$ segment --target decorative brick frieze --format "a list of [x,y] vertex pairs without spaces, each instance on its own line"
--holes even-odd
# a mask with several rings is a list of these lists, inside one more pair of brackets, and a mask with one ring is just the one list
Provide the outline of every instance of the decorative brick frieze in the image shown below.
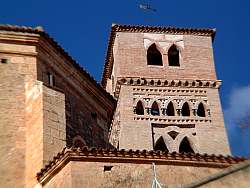
[[119,78],[119,76],[117,80],[118,84],[130,85],[134,85],[139,86],[137,85],[149,86],[168,87],[178,87],[197,88],[219,88],[221,84],[221,80],[171,80],[161,79],[145,78],[127,77]]
[[[208,91],[200,89],[201,87],[202,88],[213,88],[218,89],[221,85],[222,81],[220,80],[169,80],[161,79],[141,78],[134,78],[129,77],[125,78],[117,78],[116,88],[115,89],[114,96],[117,98],[119,95],[120,87],[121,85],[134,86],[146,86],[148,87],[138,88],[134,88],[133,91],[150,92],[166,92],[171,93],[171,92],[183,94],[195,94],[201,96],[203,96]],[[153,87],[158,87],[156,88],[151,88]],[[199,89],[194,89],[198,87]]]
[[160,92],[167,93],[174,93],[176,96],[176,93],[180,93],[180,94],[184,93],[187,94],[185,93],[192,94],[201,94],[201,96],[207,93],[207,91],[205,90],[186,89],[180,88],[176,89],[170,88],[165,89],[167,88],[161,89],[163,88],[158,88],[152,89],[154,88],[147,88],[137,87],[132,89],[134,90],[132,91],[137,92],[158,92],[162,93]]
[[180,119],[174,118],[176,119],[172,118],[170,120],[170,117],[165,117],[167,118],[161,117],[157,117],[137,115],[137,116],[134,117],[134,120],[138,120],[139,121],[143,120],[144,121],[156,122],[160,122],[177,123],[195,123],[200,122],[211,123],[212,121],[211,119],[207,119],[206,117],[206,119],[199,117],[198,117],[195,119],[188,117],[181,117]]

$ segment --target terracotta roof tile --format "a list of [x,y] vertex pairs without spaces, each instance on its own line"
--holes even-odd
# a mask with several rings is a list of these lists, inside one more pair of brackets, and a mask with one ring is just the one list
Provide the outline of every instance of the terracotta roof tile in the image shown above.
[[119,150],[115,149],[91,148],[86,147],[78,148],[73,147],[71,148],[65,148],[54,157],[52,161],[49,161],[49,163],[37,173],[37,179],[40,180],[51,170],[55,169],[60,163],[67,161],[73,160],[82,161],[80,160],[87,161],[89,160],[94,161],[104,161],[111,160],[116,161],[123,160],[123,162],[131,162],[141,160],[141,163],[148,163],[153,161],[164,162],[164,164],[173,164],[186,165],[188,166],[196,164],[198,166],[205,166],[216,167],[221,168],[229,166],[246,160],[246,158],[227,156],[220,155],[216,155],[212,154],[213,155],[194,153],[181,153],[173,152],[171,153],[158,151],[136,150],[127,150],[123,149]]
[[216,29],[203,28],[204,29],[194,28],[186,28],[168,27],[152,26],[126,25],[112,24],[111,31],[109,39],[106,57],[104,67],[101,85],[105,88],[107,83],[107,79],[110,78],[113,65],[113,55],[112,50],[115,38],[117,32],[143,32],[148,33],[146,32],[155,33],[160,33],[175,34],[190,35],[211,36],[213,41],[216,31]]

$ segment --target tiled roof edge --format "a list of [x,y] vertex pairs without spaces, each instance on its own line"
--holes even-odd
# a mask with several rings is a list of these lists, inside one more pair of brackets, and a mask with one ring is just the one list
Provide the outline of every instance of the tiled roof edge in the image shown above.
[[7,31],[19,32],[24,33],[38,34],[43,37],[54,47],[73,65],[76,69],[88,79],[107,97],[113,102],[115,102],[115,100],[102,86],[82,67],[56,42],[49,34],[45,32],[43,28],[40,26],[33,28],[34,27],[21,26],[13,25],[5,24],[7,25],[0,24],[0,30]]
[[153,26],[134,25],[132,25],[113,24],[112,23],[112,28],[114,28],[116,32],[148,32],[161,33],[180,34],[188,34],[201,35],[215,37],[216,30],[214,27],[213,29],[209,28],[191,28],[171,27]]
[[115,38],[116,31],[117,32],[146,32],[161,33],[182,34],[191,34],[196,35],[211,36],[213,41],[216,33],[216,29],[202,28],[189,28],[169,27],[152,26],[132,25],[126,25],[112,24],[111,31],[109,39],[107,51],[105,61],[102,78],[101,84],[105,89],[107,82],[107,80],[110,76],[112,70],[113,64],[112,60],[113,56],[112,50]]
[[231,166],[222,171],[215,174],[213,174],[198,181],[187,185],[183,185],[183,188],[194,188],[199,187],[203,185],[208,184],[213,181],[217,180],[226,176],[237,172],[241,170],[243,170],[250,167],[250,160],[246,160],[248,161],[242,163]]
[[133,159],[150,160],[148,159],[155,160],[162,160],[176,162],[184,162],[182,163],[188,162],[207,163],[213,166],[212,164],[223,165],[230,165],[238,163],[246,160],[246,158],[241,157],[237,157],[218,155],[201,154],[197,153],[196,154],[190,153],[177,153],[175,152],[171,153],[158,151],[136,150],[124,150],[96,148],[92,147],[92,148],[85,146],[81,148],[77,148],[73,147],[69,148],[66,147],[60,152],[43,168],[37,173],[37,177],[38,181],[43,178],[45,174],[56,166],[61,161],[66,159],[64,158],[71,155],[75,155],[78,157],[89,158],[93,160],[100,158],[105,158],[106,161],[107,158],[120,159]]

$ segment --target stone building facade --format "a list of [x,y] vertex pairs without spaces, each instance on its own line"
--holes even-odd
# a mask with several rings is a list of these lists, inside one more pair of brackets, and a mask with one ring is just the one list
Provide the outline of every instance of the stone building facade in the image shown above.
[[115,100],[84,70],[46,33],[40,28],[34,28],[2,25],[0,28],[0,96],[0,124],[1,132],[0,151],[1,155],[0,160],[1,164],[0,173],[1,184],[3,184],[7,187],[15,187],[15,185],[20,185],[17,187],[32,187],[36,181],[35,176],[36,172],[40,169],[61,150],[66,146],[80,146],[87,145],[91,147],[111,147],[108,141],[108,133],[113,111],[115,107]]
[[177,29],[152,27],[113,25],[111,35],[110,46],[102,83],[107,90],[117,98],[118,102],[110,136],[110,140],[113,145],[122,149],[145,149],[149,150],[163,148],[171,152],[184,152],[186,145],[190,145],[189,150],[196,153],[223,154],[230,154],[229,146],[224,124],[218,90],[221,84],[216,75],[213,56],[212,40],[215,34],[215,30],[197,30],[193,32],[189,30],[182,31]]
[[221,82],[216,76],[213,59],[212,41],[216,31],[209,29],[191,29],[159,27],[112,25],[112,28],[101,86],[56,43],[40,26],[35,28],[6,25],[0,25],[0,126],[1,130],[0,135],[0,184],[4,187],[56,187],[133,187],[149,187],[152,163],[157,165],[159,177],[163,184],[171,187],[180,186],[219,172],[226,168],[246,160],[243,158],[226,156],[230,151],[226,135],[218,92]]

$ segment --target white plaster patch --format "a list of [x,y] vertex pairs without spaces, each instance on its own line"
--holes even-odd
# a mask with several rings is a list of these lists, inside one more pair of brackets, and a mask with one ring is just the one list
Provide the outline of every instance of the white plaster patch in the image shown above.
[[176,41],[174,42],[179,41],[183,41],[183,35],[175,35],[165,34],[164,37],[165,40],[170,41]]
[[37,83],[37,81],[34,86],[26,92],[26,99],[29,99],[31,96],[33,99],[37,99],[40,95],[42,93],[42,89],[41,85],[42,87],[41,83]]
[[178,35],[162,34],[148,33],[144,33],[144,37],[143,35],[144,41],[144,46],[146,50],[152,43],[156,43],[158,45],[165,51],[174,43],[178,46],[182,48],[183,50],[184,46],[183,35]]
[[148,49],[148,48],[151,44],[152,42],[153,44],[153,41],[148,39],[144,39],[144,48],[147,49]]

